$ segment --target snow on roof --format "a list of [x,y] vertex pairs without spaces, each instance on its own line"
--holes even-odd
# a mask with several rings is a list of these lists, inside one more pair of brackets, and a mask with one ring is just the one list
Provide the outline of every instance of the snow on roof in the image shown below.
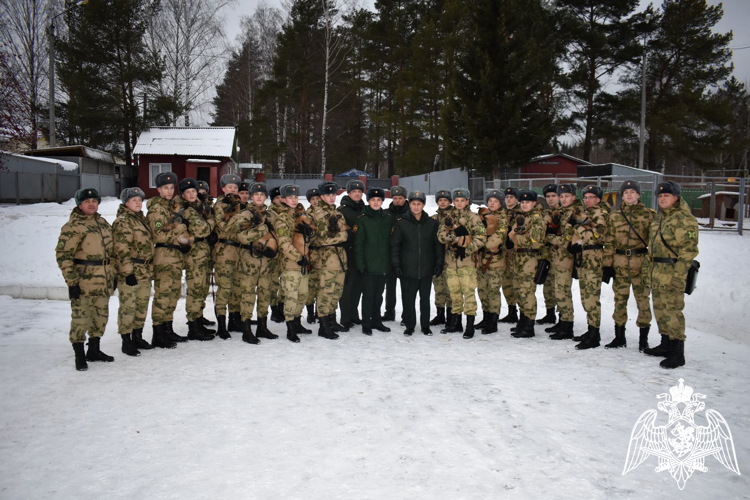
[[107,152],[81,145],[70,145],[51,148],[45,148],[27,151],[23,154],[30,156],[36,157],[40,155],[57,156],[76,156],[88,158],[109,163],[115,163],[115,159],[113,155]]
[[581,159],[562,153],[551,153],[553,154],[548,154],[535,157],[530,161],[537,161],[547,159],[558,156],[560,156],[579,163],[586,165],[591,165],[591,163]]
[[248,169],[261,170],[263,169],[263,165],[259,163],[239,163],[238,166],[239,169]]
[[51,158],[39,157],[32,157],[23,155],[15,154],[4,151],[0,151],[2,153],[7,155],[25,159],[25,160],[38,161],[40,162],[54,164],[60,167],[64,170],[69,171],[75,171],[79,167],[77,163],[61,160]]
[[[739,196],[739,192],[719,191],[714,193],[716,194],[714,195],[730,195]],[[702,199],[711,197],[711,193],[707,193],[698,197],[697,199]]]
[[222,162],[220,160],[210,159],[187,159],[186,162],[199,163],[207,163],[218,164]]
[[235,131],[234,127],[154,127],[141,133],[133,152],[134,155],[148,154],[159,155],[172,155],[226,157],[231,157],[234,141]]

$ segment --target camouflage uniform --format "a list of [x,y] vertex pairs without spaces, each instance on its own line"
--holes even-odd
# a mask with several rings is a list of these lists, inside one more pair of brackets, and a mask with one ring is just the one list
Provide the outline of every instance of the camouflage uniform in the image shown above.
[[211,249],[206,239],[213,230],[213,219],[206,220],[205,215],[201,212],[202,205],[199,200],[192,203],[183,202],[184,212],[182,217],[188,221],[188,232],[193,241],[190,251],[185,255],[184,264],[187,288],[186,309],[188,321],[195,321],[202,318],[208,291],[207,278],[209,271],[210,253]]
[[[319,269],[314,265],[313,260],[315,256],[315,252],[310,252],[309,261],[310,259],[310,269],[308,277],[308,292],[306,300],[306,305],[311,306],[315,304],[315,302],[319,288]],[[312,204],[306,209],[305,213],[312,219],[312,213],[314,208]]]
[[[557,301],[555,289],[555,273],[557,268],[550,265],[549,273],[543,287],[543,293],[545,309],[555,309],[557,306]],[[540,250],[540,258],[548,261],[552,264],[553,258],[553,247],[545,238],[545,243]],[[561,207],[549,207],[542,210],[544,220],[547,227],[551,224],[553,215],[561,213]]]
[[[235,235],[230,229],[238,213],[225,220],[226,213],[232,210],[233,206],[226,202],[221,197],[214,206],[214,225],[218,240],[214,248],[214,261],[217,286],[215,309],[218,316],[224,316],[229,305],[229,313],[239,312],[239,304],[240,290],[239,273],[236,272],[239,259],[240,248]],[[236,295],[236,302],[235,309],[232,308],[231,299],[232,295]],[[236,289],[233,282],[237,276]]]
[[[152,261],[154,254],[153,239],[146,218],[142,212],[135,213],[122,204],[118,209],[117,217],[113,224],[114,246],[115,261],[118,275],[119,298],[118,319],[118,331],[121,335],[131,334],[133,330],[142,329],[145,323],[151,291],[151,285],[153,266]],[[132,274],[136,276],[137,283],[134,287],[126,284],[126,277]]]
[[157,325],[172,321],[175,308],[180,296],[182,281],[183,257],[178,240],[180,236],[187,236],[187,229],[184,224],[175,222],[174,217],[176,210],[181,202],[176,197],[169,201],[159,196],[148,200],[147,205],[148,209],[147,218],[153,237],[155,248],[153,263],[154,291],[154,298],[152,302],[152,324]]
[[[335,206],[320,200],[312,212],[312,222],[316,229],[316,233],[310,245],[312,252],[313,265],[317,268],[319,274],[317,304],[317,317],[321,318],[335,313],[343,288],[347,264],[346,250],[340,245],[348,240],[344,217],[336,210]],[[338,231],[329,233],[329,220],[332,215],[338,218]]]
[[555,298],[561,322],[574,322],[574,312],[572,300],[572,284],[574,264],[574,258],[568,250],[573,234],[573,226],[570,222],[572,217],[584,218],[585,208],[581,200],[576,199],[571,206],[560,209],[561,225],[556,233],[548,234],[546,238],[551,247],[550,255],[551,259],[551,268],[555,271],[550,275],[554,277]]
[[[522,212],[518,215],[523,216],[525,229],[520,233],[516,233],[515,256],[513,260],[515,268],[513,272],[515,293],[521,313],[528,318],[532,320],[536,317],[537,309],[535,276],[541,249],[545,242],[546,225],[541,207],[537,206],[527,213]],[[514,222],[513,228],[517,228],[517,222]]]
[[505,209],[501,208],[488,214],[498,218],[498,227],[492,235],[488,234],[486,244],[477,254],[477,269],[478,293],[482,308],[484,313],[499,314],[501,306],[500,291],[506,266],[505,253],[505,243],[508,230],[508,218]]
[[71,299],[71,321],[69,339],[72,344],[83,343],[86,339],[86,332],[91,337],[102,337],[108,320],[108,310],[109,298],[114,292],[115,269],[111,260],[114,254],[112,229],[108,222],[97,213],[90,216],[83,214],[77,206],[72,211],[68,222],[62,227],[56,248],[56,260],[68,287],[78,285],[81,291],[79,299]]
[[232,219],[231,230],[235,232],[237,240],[241,245],[239,270],[241,274],[241,314],[243,322],[252,319],[257,298],[257,314],[259,319],[267,317],[271,298],[271,275],[274,260],[264,255],[253,248],[253,244],[270,232],[267,223],[267,211],[265,205],[257,206],[251,202],[248,207]]
[[[433,283],[435,291],[435,303],[436,307],[440,308],[444,307],[451,308],[451,299],[447,287],[445,279],[447,274],[443,273],[439,276],[433,278]],[[447,208],[443,209],[438,208],[436,214],[431,217],[438,221],[438,227],[442,226],[446,216],[450,214],[453,210],[453,206],[448,206]]]
[[284,205],[279,211],[276,218],[275,227],[279,243],[279,256],[277,260],[282,271],[281,276],[281,283],[285,300],[284,307],[285,322],[293,322],[296,317],[300,316],[308,295],[308,284],[309,278],[306,264],[303,268],[299,262],[302,261],[303,256],[293,244],[292,238],[295,232],[295,209]]
[[[270,288],[269,293],[271,306],[276,306],[284,302],[283,290],[280,283],[283,270],[280,259],[274,259],[271,263],[271,267]],[[267,210],[267,217],[271,224],[275,227],[277,218],[283,209],[283,205],[279,206],[271,203]]]
[[[515,253],[515,248],[506,249],[504,253],[505,265],[502,281],[502,292],[509,308],[517,306],[518,299],[515,293],[515,279],[514,275],[515,267],[514,263]],[[512,227],[517,215],[521,213],[520,202],[511,209],[506,209],[505,212],[507,216],[507,227]]]
[[[471,240],[465,250],[466,257],[462,259],[449,247],[445,253],[445,268],[446,282],[451,299],[452,312],[459,316],[463,313],[469,316],[475,316],[477,311],[476,295],[477,281],[476,270],[474,266],[474,254],[483,247],[486,241],[486,231],[479,217],[469,209],[469,205],[460,211],[454,207],[447,216],[453,219],[454,223],[462,225],[468,230]],[[441,243],[450,245],[453,234],[444,223],[439,226],[438,238]]]

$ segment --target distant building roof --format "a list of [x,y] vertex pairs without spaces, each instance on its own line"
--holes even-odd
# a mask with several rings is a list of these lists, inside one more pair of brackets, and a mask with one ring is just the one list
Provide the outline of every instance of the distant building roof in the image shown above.
[[590,165],[590,162],[562,153],[554,153],[550,154],[542,155],[534,158],[529,162],[534,162],[560,156],[583,165]]
[[113,155],[107,152],[81,145],[65,146],[32,150],[23,152],[24,155],[37,157],[40,156],[71,156],[88,158],[114,164],[117,163]]
[[73,162],[50,158],[40,157],[31,157],[27,155],[16,154],[9,152],[0,150],[0,154],[8,155],[9,156],[18,158],[22,158],[27,161],[37,161],[37,162],[53,164],[67,171],[76,171],[78,168],[78,164]]
[[235,127],[154,127],[141,133],[133,152],[134,155],[150,154],[155,155],[208,156],[213,157],[231,157],[233,150],[235,131]]

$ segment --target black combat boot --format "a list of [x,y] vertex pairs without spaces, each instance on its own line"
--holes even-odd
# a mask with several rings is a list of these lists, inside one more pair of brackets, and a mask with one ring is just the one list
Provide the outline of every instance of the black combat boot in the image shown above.
[[227,328],[228,332],[242,332],[241,316],[241,312],[229,312],[229,322]]
[[216,322],[209,320],[203,316],[197,320],[204,326],[212,326],[216,324]]
[[547,308],[546,311],[546,315],[542,318],[536,321],[537,324],[554,324],[556,320],[555,312],[555,308],[554,307],[552,308]]
[[414,332],[414,329],[412,328],[406,328],[403,333],[406,336],[412,336]]
[[565,340],[573,338],[573,322],[568,322],[564,321],[560,323],[560,328],[556,332],[552,334],[549,338],[555,340]]
[[188,338],[185,336],[181,336],[177,334],[173,329],[173,321],[169,321],[164,323],[165,331],[167,336],[170,341],[179,343],[182,342],[188,342]]
[[645,352],[648,348],[649,350],[648,337],[650,329],[650,325],[646,327],[640,327],[639,336],[639,352]]
[[200,317],[195,320],[195,322],[197,327],[199,331],[201,331],[204,335],[205,336],[211,336],[211,340],[213,339],[216,333],[216,331],[212,329],[207,328],[204,324],[201,317]]
[[579,344],[574,347],[579,350],[583,350],[588,349],[595,348],[600,346],[600,331],[598,327],[594,327],[589,325],[588,329],[588,333],[585,337]]
[[131,334],[121,334],[122,341],[122,345],[121,349],[124,354],[135,357],[141,355],[131,337]]
[[437,310],[437,314],[428,324],[433,326],[445,324],[446,320],[445,312],[445,308],[443,307],[438,307]]
[[377,330],[381,332],[390,332],[391,330],[390,328],[385,326],[383,323],[383,319],[379,318],[374,318],[372,319],[372,323],[371,325],[372,329]]
[[252,331],[252,327],[251,323],[249,319],[241,321],[243,335],[242,336],[242,340],[247,343],[252,344],[260,344],[260,340],[254,335]]
[[315,305],[313,304],[308,304],[307,306],[306,304],[307,316],[307,323],[310,324],[314,324],[317,320],[315,309]]
[[575,336],[575,334],[572,338],[573,341],[577,342],[581,342],[587,338],[590,334],[591,333],[590,326],[585,333],[581,335]]
[[[446,307],[446,312],[445,323],[446,325],[450,323],[451,319],[454,318],[455,315],[453,314],[452,309],[451,307]],[[455,321],[455,319],[452,320]]]
[[482,320],[475,325],[473,326],[477,329],[483,329],[487,324],[490,319],[490,313],[486,313],[483,311],[483,316]]
[[330,316],[319,316],[318,320],[319,324],[319,328],[318,335],[324,338],[333,340],[339,338],[338,334],[333,331],[330,324]]
[[92,361],[113,362],[114,358],[104,353],[100,349],[100,343],[101,337],[89,337],[88,345],[89,347],[86,353],[86,361]]
[[455,313],[457,314],[451,313],[452,320],[447,323],[445,328],[441,330],[441,333],[459,333],[463,332],[462,315]]
[[497,324],[498,314],[494,313],[490,313],[487,323],[480,333],[485,334],[490,334],[498,332]]
[[605,348],[615,348],[626,347],[625,326],[621,326],[615,325],[615,337],[613,341],[606,345],[605,344]]
[[269,331],[267,327],[267,317],[263,318],[258,318],[258,322],[256,330],[256,335],[258,338],[273,339],[277,339],[279,335],[276,335]]
[[373,334],[371,326],[368,324],[364,324],[363,322],[362,327],[362,331],[364,335],[371,336]]
[[528,319],[526,315],[522,312],[521,311],[519,319],[516,325],[516,326],[510,328],[511,333],[513,333],[521,330],[527,319]]
[[271,310],[271,321],[278,323],[280,323],[284,322],[284,317],[282,312],[281,311],[281,303],[278,304],[270,306]]
[[312,330],[305,328],[301,323],[301,316],[297,316],[293,321],[295,328],[296,333],[299,334],[312,334]]
[[471,315],[467,315],[466,327],[463,334],[463,339],[472,339],[474,335],[475,329],[474,323],[475,317]]
[[334,332],[347,332],[349,331],[349,327],[344,326],[340,324],[336,321],[336,313],[328,314],[329,324],[331,328]]
[[166,323],[159,324],[154,324],[153,327],[152,346],[155,348],[165,348],[172,349],[176,348],[176,342],[170,340],[166,331]]
[[535,320],[524,316],[523,322],[519,330],[510,334],[515,338],[530,338],[535,336],[534,326]]
[[217,316],[218,326],[217,336],[223,340],[230,339],[231,336],[226,327],[226,316]]
[[658,346],[644,350],[645,354],[652,356],[663,357],[667,357],[669,354],[669,339],[667,335],[661,334],[661,342]]
[[422,327],[421,332],[426,336],[432,336],[433,334],[429,327]]
[[296,330],[296,326],[294,321],[286,321],[287,332],[286,336],[289,341],[294,343],[298,343],[301,341],[297,335]]
[[562,326],[562,320],[560,320],[553,326],[545,329],[545,332],[550,333],[557,333],[560,329]]
[[197,320],[194,321],[188,321],[188,340],[205,341],[213,340],[214,336],[203,333]]
[[88,367],[86,360],[86,356],[83,342],[72,343],[75,355],[75,364],[76,370],[81,371],[86,371]]
[[514,305],[509,306],[509,310],[508,315],[498,320],[499,322],[506,323],[518,323],[519,319],[517,312],[517,307]]
[[668,339],[669,351],[667,358],[660,362],[660,367],[667,369],[673,369],[685,365],[684,350],[684,340]]
[[153,348],[149,343],[142,338],[143,327],[132,331],[131,337],[137,349],[148,350]]

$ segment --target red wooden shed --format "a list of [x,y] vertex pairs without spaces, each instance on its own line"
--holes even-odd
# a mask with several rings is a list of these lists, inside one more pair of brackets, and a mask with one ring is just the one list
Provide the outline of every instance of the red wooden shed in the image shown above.
[[556,153],[539,156],[533,159],[521,167],[520,174],[521,178],[548,177],[550,173],[555,176],[570,177],[578,177],[578,165],[591,165],[587,161],[562,153]]

